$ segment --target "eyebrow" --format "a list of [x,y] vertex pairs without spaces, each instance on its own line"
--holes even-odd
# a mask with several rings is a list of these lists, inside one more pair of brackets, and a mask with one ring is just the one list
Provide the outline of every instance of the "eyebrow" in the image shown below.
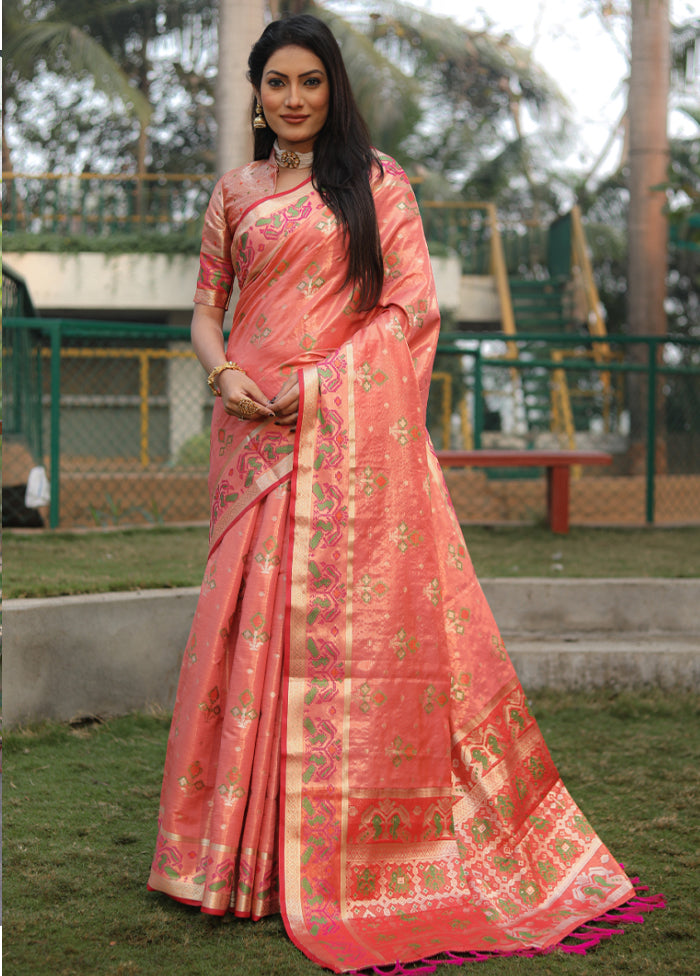
[[[309,71],[303,72],[299,74],[299,77],[305,77],[313,74],[324,75],[324,72],[320,69],[310,69]],[[285,78],[289,77],[284,73],[275,69],[270,69],[265,73],[265,77],[273,74]]]

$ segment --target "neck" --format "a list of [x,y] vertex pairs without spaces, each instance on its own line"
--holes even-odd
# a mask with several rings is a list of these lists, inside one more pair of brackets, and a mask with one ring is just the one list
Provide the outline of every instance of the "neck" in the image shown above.
[[312,167],[313,159],[313,152],[300,153],[290,149],[281,149],[276,139],[273,148],[276,161],[278,166],[283,168],[298,169],[306,169]]

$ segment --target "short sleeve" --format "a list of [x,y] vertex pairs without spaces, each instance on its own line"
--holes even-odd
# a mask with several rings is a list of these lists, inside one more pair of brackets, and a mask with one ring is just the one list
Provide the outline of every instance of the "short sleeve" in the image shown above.
[[205,216],[200,255],[200,267],[194,299],[195,303],[224,308],[228,305],[234,274],[231,255],[232,236],[226,217],[223,190],[223,181],[219,180],[213,191]]

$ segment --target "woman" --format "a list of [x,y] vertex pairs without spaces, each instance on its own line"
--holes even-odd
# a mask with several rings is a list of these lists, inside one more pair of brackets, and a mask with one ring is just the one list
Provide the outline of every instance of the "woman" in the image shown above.
[[[418,209],[407,178],[393,160],[374,151],[356,108],[337,44],[316,18],[300,16],[270,24],[250,55],[256,162],[226,174],[217,184],[206,216],[192,330],[193,343],[215,394],[211,457],[211,551],[183,666],[166,759],[159,834],[149,886],[211,913],[258,917],[281,910],[290,936],[309,957],[336,971],[427,957],[444,950],[512,952],[553,946],[578,926],[630,900],[634,888],[568,795],[546,750],[475,576],[425,426],[426,402],[439,324],[438,307]],[[226,350],[222,321],[234,274],[241,289]]]

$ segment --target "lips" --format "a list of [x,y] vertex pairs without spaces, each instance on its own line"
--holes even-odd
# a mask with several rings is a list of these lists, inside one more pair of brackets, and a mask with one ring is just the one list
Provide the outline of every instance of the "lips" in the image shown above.
[[305,122],[308,118],[308,116],[288,116],[286,115],[281,117],[284,121],[290,124],[299,124]]

